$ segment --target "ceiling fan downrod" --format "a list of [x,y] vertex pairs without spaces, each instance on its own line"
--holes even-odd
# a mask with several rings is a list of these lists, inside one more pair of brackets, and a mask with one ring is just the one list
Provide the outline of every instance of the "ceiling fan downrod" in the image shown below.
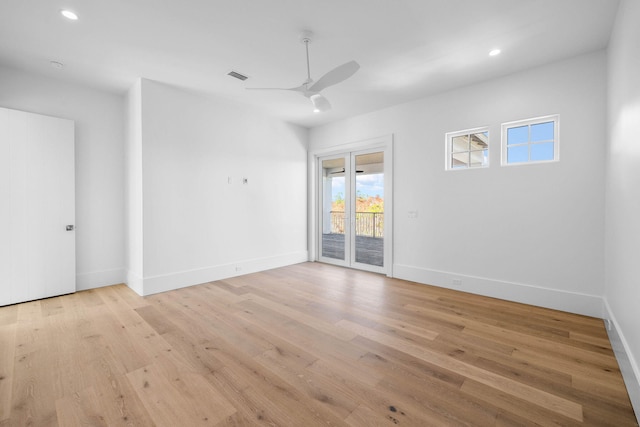
[[305,86],[307,86],[313,82],[310,75],[310,69],[309,48],[309,44],[311,40],[312,33],[308,31],[304,31],[301,35],[301,40],[305,45],[306,54],[307,72],[307,79],[304,83]]

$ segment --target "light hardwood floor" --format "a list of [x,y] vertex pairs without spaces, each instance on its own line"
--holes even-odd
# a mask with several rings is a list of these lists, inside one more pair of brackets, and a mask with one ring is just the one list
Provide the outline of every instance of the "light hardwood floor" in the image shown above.
[[542,425],[565,426],[638,426],[601,320],[451,291],[317,263],[307,263],[140,298],[124,284],[0,308],[0,426],[109,426],[128,425],[187,426],[210,425],[355,426]]

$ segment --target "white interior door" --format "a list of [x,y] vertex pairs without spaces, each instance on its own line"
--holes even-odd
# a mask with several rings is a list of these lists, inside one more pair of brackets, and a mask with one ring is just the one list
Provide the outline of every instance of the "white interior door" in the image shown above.
[[75,292],[75,196],[74,159],[74,121],[0,108],[0,201],[0,224],[4,224],[0,246],[0,305],[4,305]]

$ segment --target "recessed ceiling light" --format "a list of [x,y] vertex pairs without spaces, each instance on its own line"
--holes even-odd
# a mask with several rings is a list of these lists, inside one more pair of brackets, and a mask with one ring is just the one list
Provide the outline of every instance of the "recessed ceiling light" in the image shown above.
[[78,15],[72,11],[68,10],[61,10],[61,12],[60,13],[66,18],[70,20],[78,20]]
[[501,52],[501,50],[499,49],[494,49],[489,52],[490,57],[491,56],[496,56],[500,54]]
[[58,69],[62,69],[64,66],[64,64],[60,62],[56,61],[50,61],[50,65],[54,68]]

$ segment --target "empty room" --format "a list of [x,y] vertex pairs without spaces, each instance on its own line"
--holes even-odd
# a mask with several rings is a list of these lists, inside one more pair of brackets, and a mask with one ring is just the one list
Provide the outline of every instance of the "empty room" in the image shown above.
[[312,0],[157,1],[1,0],[0,5],[0,321],[0,426],[638,426],[640,407],[640,286],[635,269],[640,253],[640,85],[640,0]]

